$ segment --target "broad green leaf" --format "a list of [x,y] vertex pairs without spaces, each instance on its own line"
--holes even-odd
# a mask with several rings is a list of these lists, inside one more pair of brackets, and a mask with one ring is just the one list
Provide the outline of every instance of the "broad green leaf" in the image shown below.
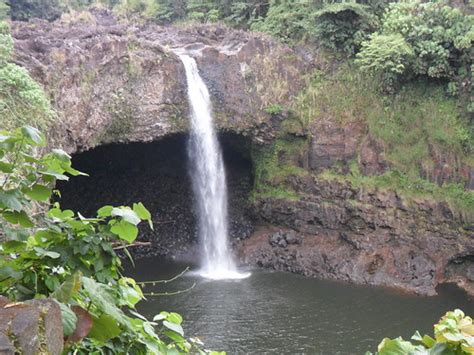
[[129,286],[124,285],[120,285],[120,291],[123,299],[131,309],[132,308],[142,299],[142,297],[138,291],[134,288]]
[[39,146],[44,146],[46,143],[44,135],[37,129],[33,127],[29,126],[24,126],[20,128],[23,135],[27,140],[30,143]]
[[0,282],[10,278],[16,280],[20,280],[23,275],[23,273],[21,271],[15,270],[11,267],[9,266],[2,266],[4,267],[0,267]]
[[10,209],[14,211],[19,211],[22,209],[22,205],[20,201],[21,195],[19,191],[17,190],[10,190],[8,191],[0,191],[0,208],[6,208]]
[[152,218],[151,214],[141,202],[139,203],[134,203],[133,206],[133,210],[137,215],[140,219],[148,221],[150,228],[153,229],[153,223],[151,218]]
[[[433,347],[428,350],[426,354],[431,355],[457,355],[457,354],[453,349],[449,348],[447,344],[443,343],[436,343]],[[419,355],[419,353],[417,353],[413,355]]]
[[118,221],[120,222],[114,224],[111,228],[111,232],[119,237],[119,238],[131,243],[135,240],[138,235],[138,228],[134,225],[125,221]]
[[21,138],[16,137],[6,134],[8,135],[2,134],[4,133],[0,134],[0,143],[4,143],[15,142],[19,141]]
[[135,212],[128,207],[121,207],[117,208],[113,208],[111,212],[111,216],[117,217],[121,217],[124,220],[134,225],[138,225],[139,224],[141,220],[140,219]]
[[128,319],[121,309],[117,307],[116,302],[117,295],[116,293],[117,291],[113,289],[109,286],[104,284],[99,283],[90,278],[84,277],[82,279],[83,287],[90,299],[94,306],[102,312],[112,317],[117,322],[126,327],[130,327]]
[[47,176],[54,178],[58,180],[67,181],[69,180],[69,177],[63,174],[51,171],[47,170],[49,171],[38,171],[38,173],[42,175]]
[[163,320],[163,325],[169,329],[181,335],[182,336],[184,336],[184,332],[182,327],[181,326],[181,325],[167,321],[166,319],[164,322]]
[[61,149],[52,149],[52,153],[54,157],[63,162],[70,162],[71,156]]
[[6,173],[10,173],[12,172],[14,167],[13,164],[8,163],[0,161],[0,172]]
[[89,176],[89,175],[73,168],[70,166],[63,166],[64,170],[69,174],[73,176]]
[[163,314],[163,312],[162,312],[159,314],[154,316],[153,321],[159,321],[163,320],[167,318],[167,314]]
[[54,259],[56,259],[60,257],[60,254],[56,252],[52,251],[48,251],[42,248],[38,247],[34,247],[33,249],[34,249],[38,256],[44,257],[48,257]]
[[56,290],[60,285],[60,282],[57,276],[53,274],[45,278],[45,283],[49,290],[52,291]]
[[59,306],[60,304],[63,327],[64,335],[67,336],[71,335],[74,331],[76,327],[77,319],[77,317],[73,311],[66,305],[60,302],[58,302]]
[[114,208],[113,206],[107,205],[102,207],[97,211],[97,216],[100,217],[110,217],[111,215],[111,213]]
[[66,303],[80,290],[82,285],[81,281],[82,275],[80,272],[77,272],[72,275],[65,281],[61,284],[59,288],[50,295],[58,300],[58,301]]
[[182,323],[183,320],[180,314],[174,312],[170,312],[166,320],[173,323],[178,324],[178,325]]
[[133,206],[133,210],[141,220],[147,220],[151,219],[151,215],[150,213],[141,202],[137,203],[134,203]]
[[172,340],[177,343],[182,343],[186,341],[186,340],[184,337],[173,331],[165,330],[163,333],[167,336]]
[[8,211],[3,213],[3,218],[9,222],[13,224],[19,224],[23,227],[28,228],[30,228],[34,226],[33,222],[31,221],[25,211],[19,211],[21,212],[15,211]]
[[150,323],[146,322],[144,322],[143,327],[143,331],[144,329],[145,333],[149,335],[150,337],[157,338],[157,336],[154,328]]
[[7,211],[3,213],[2,216],[6,221],[12,224],[18,224],[18,212],[14,211],[15,212],[9,211]]
[[13,240],[9,241],[2,243],[2,248],[5,253],[16,253],[24,250],[27,244],[26,243],[21,241],[20,241]]
[[24,189],[24,193],[32,199],[38,201],[40,201],[44,202],[49,200],[51,196],[52,192],[53,191],[49,188],[45,186],[39,184],[35,184],[34,186],[29,189]]
[[71,210],[62,210],[59,208],[54,208],[48,211],[48,216],[54,218],[55,218],[61,221],[65,221],[69,220],[74,217],[74,212]]
[[410,353],[415,350],[415,346],[409,342],[404,340],[400,337],[395,339],[384,338],[378,347],[378,351],[380,355],[406,355]]
[[23,152],[21,155],[22,155],[26,162],[31,163],[39,164],[40,162],[40,160],[33,156],[29,154]]

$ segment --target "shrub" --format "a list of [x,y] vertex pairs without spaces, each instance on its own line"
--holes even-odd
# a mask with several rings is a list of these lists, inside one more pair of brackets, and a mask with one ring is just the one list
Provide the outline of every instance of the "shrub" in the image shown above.
[[230,7],[222,5],[220,9],[220,12],[224,17],[227,23],[237,27],[249,28],[254,22],[261,18],[265,17],[269,7],[268,1],[256,0],[247,0],[245,1],[232,1]]
[[283,107],[279,104],[272,104],[264,109],[265,112],[271,115],[278,115],[282,113],[283,111]]
[[40,18],[52,21],[60,17],[63,9],[59,1],[57,0],[11,0],[10,3],[10,15],[13,20],[26,21],[31,18]]
[[250,28],[255,31],[259,31],[268,33],[273,36],[278,38],[284,42],[292,42],[292,41],[304,39],[308,35],[310,24],[310,14],[312,11],[312,7],[310,3],[306,1],[294,0],[286,0],[280,1],[274,0],[270,2],[270,6],[266,18],[260,18],[253,23]]
[[400,76],[405,72],[406,68],[413,60],[414,53],[411,47],[400,34],[394,34],[384,35],[376,33],[372,35],[369,41],[362,42],[362,48],[361,53],[358,53],[356,62],[360,67],[362,71],[366,71],[372,73],[381,77],[384,91],[389,91],[396,86]]
[[352,55],[357,52],[361,44],[375,29],[377,24],[376,17],[370,13],[369,7],[364,5],[349,2],[347,3],[336,3],[325,6],[324,8],[314,13],[314,18],[315,26],[313,30],[314,35],[323,46],[334,51],[340,51]]
[[0,21],[3,21],[9,18],[10,16],[10,7],[6,0],[0,0]]
[[[399,59],[406,57],[409,52],[413,53],[409,62],[404,66],[403,71],[397,73],[400,79],[405,79],[416,76],[423,76],[431,78],[460,82],[460,87],[464,87],[469,91],[471,73],[472,57],[472,43],[474,39],[474,16],[462,13],[459,9],[452,7],[441,2],[431,2],[421,3],[416,1],[391,4],[383,20],[383,25],[379,33],[371,38],[369,42],[365,43],[358,57],[364,68],[372,69],[379,74],[390,75],[394,65],[382,66],[381,64],[386,58]],[[387,46],[398,43],[397,47],[390,50],[376,50],[377,45]],[[401,36],[404,40],[406,45],[401,42]]]
[[[7,24],[3,22],[0,25],[0,128],[9,129],[17,127],[27,123],[32,124],[40,128],[45,128],[53,121],[54,114],[48,99],[45,94],[41,86],[32,79],[26,69],[10,62],[13,51],[13,40]],[[37,117],[33,121],[32,117]]]
[[394,339],[386,338],[379,344],[377,354],[382,355],[428,354],[450,354],[455,355],[472,354],[474,351],[474,325],[472,317],[466,316],[461,310],[457,309],[446,313],[434,327],[434,338],[428,335],[423,336],[417,331],[411,338],[412,342],[403,340],[401,337]]
[[220,14],[214,1],[210,0],[189,0],[187,3],[188,18],[202,23],[215,22],[220,18]]

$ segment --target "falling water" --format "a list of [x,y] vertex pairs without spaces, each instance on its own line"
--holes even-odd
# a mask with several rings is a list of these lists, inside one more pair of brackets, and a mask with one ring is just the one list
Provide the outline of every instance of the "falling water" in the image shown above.
[[200,274],[204,277],[214,279],[244,278],[249,275],[238,272],[229,249],[227,238],[228,227],[227,222],[227,193],[226,180],[222,154],[213,126],[212,111],[209,93],[205,84],[199,74],[196,62],[192,57],[184,54],[178,54],[185,68],[188,88],[188,97],[191,109],[191,125],[188,152],[193,191],[197,201],[199,225],[199,231],[202,247],[202,262]]

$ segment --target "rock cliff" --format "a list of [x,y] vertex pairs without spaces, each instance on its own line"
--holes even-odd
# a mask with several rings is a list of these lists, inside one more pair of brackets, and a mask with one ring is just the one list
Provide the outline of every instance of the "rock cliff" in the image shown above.
[[[298,173],[286,173],[270,182],[272,189],[291,188],[291,196],[255,195],[249,211],[254,217],[255,231],[251,237],[235,235],[234,243],[242,260],[247,263],[315,276],[368,284],[392,286],[424,294],[434,294],[438,283],[455,282],[474,294],[474,229],[472,220],[456,212],[445,203],[406,197],[391,191],[367,190],[336,180],[320,178],[320,174],[334,167],[347,174],[350,162],[355,161],[362,174],[373,175],[383,173],[388,167],[381,143],[368,134],[367,127],[359,122],[344,124],[315,117],[313,122],[304,127],[289,109],[315,67],[325,66],[303,50],[291,49],[262,35],[228,29],[219,25],[204,25],[173,27],[126,23],[103,11],[95,11],[73,20],[64,18],[54,23],[37,20],[13,24],[17,62],[27,68],[49,93],[58,116],[48,135],[55,146],[61,146],[69,152],[76,153],[109,143],[150,142],[187,131],[188,109],[184,69],[174,51],[177,47],[193,52],[213,100],[216,124],[220,130],[248,137],[255,176],[265,171],[256,157],[282,136],[300,142],[288,158],[277,153],[276,160],[289,159]],[[440,164],[424,174],[439,182],[448,181],[451,173]],[[474,186],[474,171],[465,168],[458,173],[466,179],[468,188]]]

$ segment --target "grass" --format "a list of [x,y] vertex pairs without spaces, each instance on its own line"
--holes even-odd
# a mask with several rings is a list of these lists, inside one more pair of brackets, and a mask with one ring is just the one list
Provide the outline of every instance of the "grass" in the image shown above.
[[359,170],[355,159],[350,166],[350,173],[346,175],[339,174],[329,170],[322,173],[319,176],[326,179],[335,179],[341,181],[349,181],[354,187],[366,190],[392,190],[409,199],[420,198],[428,199],[439,202],[446,202],[452,210],[461,214],[466,221],[474,221],[474,191],[466,191],[462,185],[453,183],[440,186],[421,178],[413,178],[397,170],[392,170],[388,171],[382,175],[366,176],[362,175]]
[[433,156],[442,156],[444,162],[455,168],[465,165],[474,165],[474,128],[462,114],[457,99],[447,96],[443,87],[434,83],[419,80],[414,84],[406,84],[396,95],[384,96],[377,89],[377,83],[370,78],[361,76],[357,68],[347,62],[333,73],[326,73],[316,70],[308,81],[307,87],[299,95],[292,108],[296,115],[307,128],[316,120],[324,120],[344,124],[350,122],[361,122],[367,125],[368,133],[383,142],[385,157],[390,166],[414,178],[420,178],[422,167],[427,170],[434,165]]
[[360,122],[366,125],[368,134],[382,142],[385,157],[391,169],[384,174],[376,176],[365,176],[360,173],[356,160],[351,163],[349,174],[344,175],[331,171],[324,172],[318,177],[349,181],[353,186],[369,190],[392,190],[409,199],[421,198],[446,202],[452,210],[458,212],[467,220],[474,220],[474,192],[465,190],[462,183],[448,183],[441,186],[422,178],[422,170],[428,171],[436,164],[435,157],[451,167],[454,172],[463,165],[474,166],[474,141],[473,128],[462,115],[456,99],[447,96],[442,85],[421,81],[406,85],[396,94],[391,96],[384,96],[377,89],[377,83],[369,78],[361,76],[356,68],[347,63],[331,74],[316,70],[308,80],[308,85],[297,97],[291,108],[294,118],[282,126],[282,136],[271,146],[261,149],[254,154],[255,168],[255,179],[254,196],[292,198],[299,196],[285,184],[285,178],[292,174],[299,175],[311,173],[295,164],[294,159],[308,148],[307,139],[292,137],[290,133],[308,129],[315,120],[326,120],[343,125],[350,122]]
[[252,149],[252,159],[254,163],[254,186],[252,196],[253,200],[260,197],[269,197],[295,199],[299,198],[298,194],[289,187],[285,181],[288,176],[293,175],[306,175],[310,172],[296,165],[295,160],[306,149],[307,143],[306,139],[288,136],[289,137],[281,137],[275,140],[272,145]]

